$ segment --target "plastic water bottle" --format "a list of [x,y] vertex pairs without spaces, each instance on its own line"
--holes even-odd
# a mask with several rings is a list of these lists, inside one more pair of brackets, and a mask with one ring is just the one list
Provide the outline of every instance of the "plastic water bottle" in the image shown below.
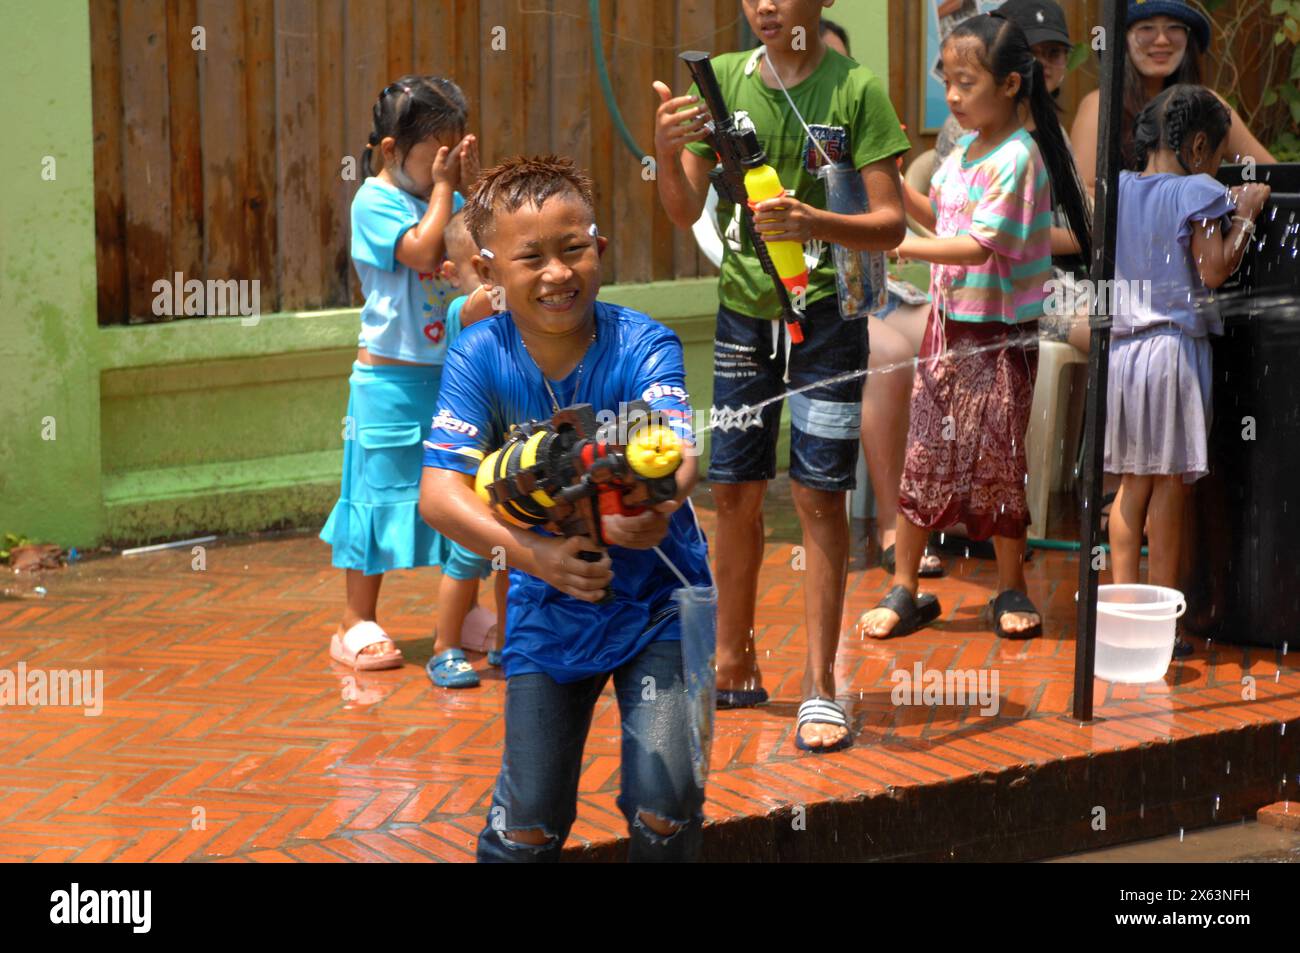
[[[793,296],[808,288],[808,274],[804,261],[802,244],[794,241],[764,242],[784,286]],[[744,183],[751,210],[757,204],[763,201],[784,196],[785,192],[775,169],[766,163],[766,154],[759,148],[746,163],[749,167],[745,173]]]

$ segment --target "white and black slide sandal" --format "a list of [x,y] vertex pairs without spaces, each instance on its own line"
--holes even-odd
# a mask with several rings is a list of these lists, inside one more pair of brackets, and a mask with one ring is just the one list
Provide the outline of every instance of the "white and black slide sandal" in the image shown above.
[[[849,747],[852,743],[852,737],[844,707],[834,700],[815,697],[806,700],[799,706],[796,724],[795,746],[800,750],[816,753],[828,753]],[[814,747],[805,743],[801,735],[801,728],[807,724],[826,724],[839,726],[845,728],[847,733],[840,741],[830,745]]]

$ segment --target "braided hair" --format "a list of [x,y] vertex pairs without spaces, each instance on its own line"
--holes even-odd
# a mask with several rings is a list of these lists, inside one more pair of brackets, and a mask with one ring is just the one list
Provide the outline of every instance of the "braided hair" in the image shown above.
[[374,152],[384,138],[393,137],[398,156],[404,156],[413,146],[426,139],[444,133],[459,135],[467,127],[469,110],[464,94],[454,82],[446,78],[431,76],[406,75],[383,89],[372,110],[372,130],[369,134],[362,165],[365,177],[377,174],[373,162]]
[[1184,152],[1198,133],[1205,132],[1211,150],[1216,150],[1228,133],[1231,123],[1231,112],[1207,87],[1189,84],[1178,84],[1167,88],[1150,101],[1138,116],[1134,134],[1134,156],[1131,170],[1140,172],[1145,169],[1152,153],[1164,148],[1172,150],[1185,173],[1190,173]]
[[944,41],[945,46],[964,38],[974,38],[982,47],[976,58],[1000,85],[1012,73],[1019,74],[1021,82],[1014,103],[1028,102],[1035,128],[1032,134],[1048,171],[1054,202],[1063,212],[1086,260],[1091,257],[1091,216],[1070,147],[1058,117],[1058,105],[1048,89],[1041,64],[1034,55],[1024,30],[1012,19],[996,11],[969,18],[956,27]]

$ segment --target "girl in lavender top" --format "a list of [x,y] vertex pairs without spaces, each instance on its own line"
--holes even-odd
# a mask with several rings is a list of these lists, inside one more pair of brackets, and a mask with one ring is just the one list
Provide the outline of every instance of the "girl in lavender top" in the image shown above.
[[[1230,190],[1212,178],[1228,149],[1231,114],[1208,88],[1183,83],[1167,89],[1148,104],[1138,118],[1135,139],[1138,172],[1120,173],[1116,282],[1125,292],[1113,314],[1104,469],[1122,477],[1109,522],[1114,583],[1137,583],[1144,524],[1149,538],[1149,583],[1176,587],[1186,487],[1208,472],[1207,436],[1211,412],[1211,352],[1207,334],[1222,333],[1222,322],[1209,291],[1222,285],[1240,264],[1254,230],[1254,221],[1269,197],[1268,185],[1251,184]],[[1191,651],[1182,643],[1179,654]]]

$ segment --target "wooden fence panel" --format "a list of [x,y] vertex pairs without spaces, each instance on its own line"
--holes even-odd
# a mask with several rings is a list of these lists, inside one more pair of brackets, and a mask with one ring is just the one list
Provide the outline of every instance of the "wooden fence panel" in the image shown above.
[[164,0],[125,0],[121,8],[121,37],[123,149],[125,228],[129,307],[131,315],[144,316],[153,314],[154,283],[162,278],[171,279],[173,271],[170,251],[171,215],[170,109],[168,103],[166,20]]
[[123,174],[120,11],[118,0],[104,0],[90,5],[90,26],[92,67],[96,244],[98,312],[102,320],[120,321],[129,312],[125,247],[125,194]]
[[[344,0],[320,0],[316,12],[317,36],[317,125],[320,193],[318,240],[321,247],[321,306],[339,306],[350,300],[349,283],[353,278],[349,251],[350,231],[350,200],[364,173],[360,167],[365,139],[349,142],[345,113],[340,104],[346,103],[344,57]],[[368,110],[364,115],[367,135],[371,119]],[[292,254],[291,248],[281,245],[281,255]],[[281,306],[291,308],[297,304],[290,299]],[[377,89],[370,93],[372,103]]]
[[[550,44],[553,58],[549,68],[548,79],[549,113],[553,130],[552,145],[556,152],[571,156],[580,167],[590,171],[593,151],[593,125],[595,112],[604,108],[588,80],[592,73],[592,52],[586,0],[554,0],[553,14],[550,20]],[[604,231],[609,223],[601,221],[597,214],[597,225]]]
[[[199,0],[198,16],[206,31],[207,54],[200,60],[200,97],[204,199],[204,254],[207,280],[251,279],[244,210],[249,193],[246,104],[244,77],[244,5],[223,0]],[[269,309],[272,303],[265,301],[262,306]]]
[[268,313],[279,309],[277,246],[278,195],[277,190],[277,88],[274,62],[276,50],[274,0],[245,0],[245,51],[244,92],[246,103],[247,187],[243,198],[245,239],[249,250],[248,277],[258,281],[262,306]]
[[[640,144],[646,155],[654,156],[654,115],[659,98],[652,88],[652,81],[661,80],[671,85],[676,57],[675,43],[680,9],[680,3],[656,4],[650,70],[643,87],[630,97],[626,108],[634,115],[642,117],[641,126],[645,131]],[[676,276],[677,229],[663,212],[659,202],[655,178],[647,178],[648,172],[642,171],[638,188],[647,195],[653,215],[651,274],[655,279]]]
[[194,49],[196,38],[192,31],[198,25],[196,0],[175,0],[167,3],[166,36],[167,40],[169,112],[171,149],[171,176],[170,213],[172,270],[201,280],[204,276],[203,237],[204,210],[199,87],[199,61],[202,51]]
[[[90,5],[96,188],[96,250],[100,323],[153,320],[154,283],[160,279],[258,280],[262,312],[336,307],[361,301],[349,254],[350,204],[363,175],[359,167],[378,91],[404,72],[450,76],[466,93],[485,166],[512,154],[554,151],[569,155],[594,178],[598,224],[615,245],[601,265],[605,283],[688,277],[711,272],[688,233],[671,227],[659,207],[656,190],[612,123],[595,66],[588,0],[124,0],[98,0]],[[618,106],[639,148],[653,152],[654,79],[664,79],[680,92],[689,82],[675,54],[690,46],[722,52],[736,48],[740,13],[729,0],[600,0],[602,44]]]
[[414,48],[414,6],[412,0],[387,0],[387,64],[386,75],[390,80],[414,72],[413,52]]
[[[625,126],[643,155],[653,150],[653,113],[651,109],[652,53],[650,40],[654,35],[654,24],[648,21],[647,10],[633,0],[617,0],[613,40],[609,54],[614,91]],[[652,276],[653,217],[659,213],[653,184],[642,179],[642,163],[617,134],[609,143],[614,155],[612,184],[615,204],[614,239],[611,247],[618,281],[647,282]],[[664,5],[654,4],[654,17],[661,15]]]
[[[590,91],[591,135],[592,146],[587,168],[593,179],[593,188],[596,205],[598,227],[613,241],[617,239],[614,196],[614,174],[615,150],[623,148],[621,142],[617,141],[613,121],[607,108],[593,53],[591,74],[587,85]],[[601,28],[600,45],[608,62],[613,46],[610,36],[614,20],[614,0],[599,0]],[[612,284],[618,279],[613,249],[602,258],[602,284]],[[589,34],[591,27],[590,22],[584,14],[583,22]]]
[[284,300],[300,310],[322,307],[322,243],[316,239],[320,220],[322,195],[339,175],[335,168],[328,169],[329,178],[321,178],[319,126],[316,121],[318,98],[317,73],[317,4],[312,0],[283,0],[276,4],[276,185],[280,202],[276,248],[281,251],[280,290]]
[[553,150],[554,128],[556,117],[551,110],[549,75],[553,61],[551,23],[554,19],[553,0],[528,0],[517,19],[523,74],[520,96],[515,99],[515,109],[522,107],[523,137],[519,144],[522,151],[529,155],[548,154]]

